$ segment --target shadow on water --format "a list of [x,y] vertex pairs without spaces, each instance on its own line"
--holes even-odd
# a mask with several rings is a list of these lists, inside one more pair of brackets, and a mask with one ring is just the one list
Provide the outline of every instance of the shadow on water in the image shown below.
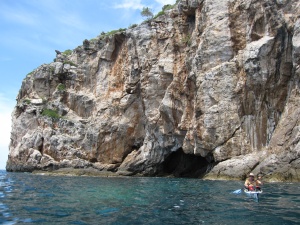
[[266,184],[259,203],[244,195],[235,195],[231,192],[242,186],[242,182],[232,181],[205,181],[197,179],[169,178],[125,178],[63,177],[55,177],[16,173],[7,173],[3,171],[0,175],[0,224],[243,224],[247,218],[247,224],[298,224],[300,216],[300,204],[299,189],[297,184]]

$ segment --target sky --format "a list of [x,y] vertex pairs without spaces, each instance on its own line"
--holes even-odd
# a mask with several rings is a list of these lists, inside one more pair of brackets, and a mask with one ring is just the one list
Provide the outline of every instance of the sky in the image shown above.
[[144,19],[140,14],[143,7],[147,7],[151,8],[154,14],[160,11],[163,5],[170,4],[174,4],[176,0],[66,0],[0,0],[0,25],[1,29],[0,42],[0,76],[1,80],[0,85],[0,169],[5,169],[5,165],[8,157],[11,126],[11,114],[16,103],[16,97],[23,81],[27,74],[39,66],[45,63],[51,63],[56,55],[55,50],[63,51],[69,49],[73,49],[82,44],[83,40],[97,37],[102,31],[107,32],[121,28],[126,28],[133,24],[140,24]]

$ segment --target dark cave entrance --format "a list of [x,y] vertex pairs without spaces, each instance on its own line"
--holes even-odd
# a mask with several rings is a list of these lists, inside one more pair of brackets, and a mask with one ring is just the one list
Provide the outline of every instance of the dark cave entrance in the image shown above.
[[203,177],[211,166],[213,162],[209,162],[206,158],[203,157],[190,154],[185,154],[182,149],[182,147],[175,152],[172,152],[165,160],[163,164],[162,163],[163,174],[168,175],[172,175],[175,177],[180,177],[199,178]]

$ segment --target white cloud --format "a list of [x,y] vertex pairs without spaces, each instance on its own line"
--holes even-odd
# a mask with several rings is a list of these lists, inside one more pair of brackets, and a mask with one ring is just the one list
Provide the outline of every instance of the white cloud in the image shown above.
[[70,27],[75,28],[77,29],[75,30],[88,30],[87,27],[89,27],[88,25],[84,23],[82,19],[81,19],[79,15],[71,14],[63,14],[59,13],[58,15],[57,13],[57,18],[60,23],[65,25],[70,28]]
[[155,0],[156,2],[162,5],[173,4],[175,4],[176,0]]
[[8,147],[10,142],[11,122],[11,114],[13,110],[14,105],[13,104],[10,100],[6,98],[0,93],[0,125],[1,123],[0,130],[0,169],[4,169],[5,167],[6,162],[8,154]]
[[118,8],[131,9],[137,10],[135,9],[141,9],[146,6],[141,3],[141,0],[123,0],[123,2],[118,4],[115,4],[114,8]]
[[8,21],[23,25],[32,26],[36,26],[40,23],[39,22],[37,15],[35,13],[26,11],[26,10],[19,6],[18,4],[11,6],[5,4],[1,4],[0,15],[3,19],[8,20]]
[[156,0],[150,5],[144,4],[145,1],[141,0],[123,0],[119,3],[114,5],[114,8],[126,9],[141,10],[144,8],[142,7],[149,7],[153,12],[155,14],[161,10],[162,6],[169,4],[173,4],[177,1],[175,0]]
[[23,24],[32,26],[36,26],[38,21],[35,17],[34,15],[24,12],[8,12],[6,11],[4,15],[5,18],[12,21]]

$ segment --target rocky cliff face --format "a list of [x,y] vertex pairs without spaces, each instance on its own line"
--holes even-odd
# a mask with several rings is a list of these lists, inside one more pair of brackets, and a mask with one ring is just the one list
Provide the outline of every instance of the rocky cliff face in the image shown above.
[[113,171],[121,175],[166,175],[202,177],[217,179],[231,178],[242,179],[249,172],[261,173],[274,180],[300,180],[300,95],[299,91],[300,61],[300,2],[296,0],[182,0],[176,7],[163,15],[132,28],[109,35],[103,35],[91,41],[86,40],[70,54],[57,52],[56,62],[38,67],[24,79],[13,115],[13,122],[9,158],[7,164],[7,171],[53,170],[70,167]]

